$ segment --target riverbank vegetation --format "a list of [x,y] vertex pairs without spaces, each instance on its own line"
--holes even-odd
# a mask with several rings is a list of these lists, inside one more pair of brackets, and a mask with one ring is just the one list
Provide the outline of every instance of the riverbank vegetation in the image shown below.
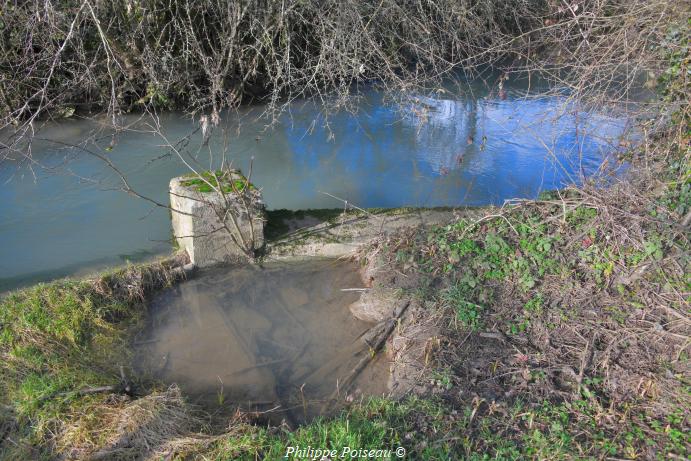
[[352,402],[340,415],[295,428],[263,426],[260,415],[239,413],[221,422],[188,403],[178,388],[140,380],[131,373],[129,342],[144,318],[147,295],[183,276],[173,263],[130,268],[89,281],[59,281],[12,293],[0,300],[0,459],[278,459],[289,445],[407,450],[407,459],[688,459],[690,449],[689,349],[691,335],[688,231],[691,218],[688,10],[673,1],[513,2],[345,2],[328,7],[321,2],[136,2],[3,2],[0,20],[0,124],[18,130],[4,141],[2,159],[31,157],[18,141],[43,119],[103,110],[115,118],[121,110],[184,108],[214,122],[221,109],[261,97],[276,109],[298,96],[328,94],[344,103],[356,84],[372,81],[394,91],[433,87],[446,72],[461,65],[471,73],[490,63],[506,72],[536,72],[583,101],[603,105],[626,100],[629,89],[645,84],[659,93],[640,122],[640,140],[621,154],[630,163],[626,177],[547,193],[536,201],[517,201],[432,228],[407,231],[376,241],[361,257],[392,276],[375,280],[419,301],[427,314],[418,321],[432,323],[439,333],[429,345],[429,360],[420,372],[420,395]]
[[440,91],[442,82],[456,76],[488,78],[493,91],[501,94],[503,79],[532,74],[550,82],[557,94],[571,94],[575,99],[600,101],[604,91],[608,103],[630,99],[632,89],[641,84],[656,86],[659,74],[669,67],[658,51],[666,46],[670,25],[687,14],[682,4],[671,0],[643,1],[598,0],[585,2],[541,1],[500,1],[458,2],[453,0],[409,2],[391,0],[338,2],[308,1],[275,2],[255,1],[231,2],[211,0],[106,2],[87,0],[68,2],[3,0],[0,7],[0,127],[14,127],[3,141],[3,157],[21,159],[30,153],[25,143],[43,119],[104,114],[117,131],[127,130],[117,115],[131,111],[184,110],[196,116],[204,131],[219,124],[222,110],[251,102],[265,102],[269,115],[276,116],[297,98],[316,97],[327,107],[347,107],[362,85],[383,89],[392,97],[404,97],[416,91]]

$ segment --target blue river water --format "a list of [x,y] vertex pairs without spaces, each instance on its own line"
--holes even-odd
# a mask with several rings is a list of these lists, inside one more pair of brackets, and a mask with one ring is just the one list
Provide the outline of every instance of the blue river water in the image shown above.
[[140,115],[125,115],[119,122],[128,128],[114,132],[104,118],[74,119],[43,123],[32,145],[32,162],[0,162],[0,291],[61,276],[74,275],[171,251],[170,211],[120,191],[119,177],[97,155],[109,158],[137,192],[166,204],[169,178],[189,172],[185,162],[199,170],[217,166],[222,158],[247,172],[252,159],[252,181],[261,188],[268,209],[342,208],[343,204],[333,195],[360,207],[500,205],[509,198],[534,198],[542,191],[577,183],[602,171],[602,164],[616,165],[615,155],[623,137],[628,135],[628,120],[615,114],[586,112],[561,97],[526,96],[524,87],[507,85],[507,92],[501,98],[480,88],[463,94],[443,92],[418,97],[403,104],[390,104],[376,91],[365,92],[353,111],[341,111],[324,116],[321,105],[311,102],[296,102],[270,127],[260,105],[221,115],[221,125],[209,136],[202,134],[199,121],[178,113],[165,113],[154,119]]

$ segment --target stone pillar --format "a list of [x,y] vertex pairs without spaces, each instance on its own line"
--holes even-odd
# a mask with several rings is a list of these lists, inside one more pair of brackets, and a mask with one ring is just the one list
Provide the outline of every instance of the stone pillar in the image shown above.
[[202,178],[196,175],[189,175],[173,178],[170,182],[169,192],[172,211],[172,221],[174,236],[179,246],[187,251],[192,263],[200,267],[244,261],[251,255],[264,246],[264,236],[265,212],[261,194],[253,185],[246,186],[246,180],[237,169],[215,174],[221,180],[219,185],[211,173],[202,173]]

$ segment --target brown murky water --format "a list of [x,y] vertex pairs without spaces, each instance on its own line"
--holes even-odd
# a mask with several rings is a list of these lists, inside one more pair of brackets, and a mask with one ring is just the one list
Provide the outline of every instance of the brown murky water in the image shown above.
[[165,382],[176,383],[194,400],[208,407],[219,409],[241,408],[265,413],[268,418],[302,422],[320,414],[336,391],[341,397],[337,401],[344,401],[346,396],[385,394],[388,369],[385,356],[375,359],[345,393],[338,386],[368,349],[360,335],[372,325],[355,319],[349,312],[348,305],[357,300],[359,293],[350,289],[363,286],[355,265],[346,261],[316,260],[296,263],[271,263],[261,267],[228,268],[210,271],[161,294],[151,305],[151,325],[145,336],[139,339],[139,367]]

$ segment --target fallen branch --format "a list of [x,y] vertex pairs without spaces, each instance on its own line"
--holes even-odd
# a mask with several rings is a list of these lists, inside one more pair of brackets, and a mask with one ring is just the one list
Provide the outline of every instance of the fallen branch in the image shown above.
[[126,393],[124,388],[119,385],[107,385],[109,386],[92,387],[84,388],[77,390],[54,393],[50,394],[39,399],[41,402],[52,399],[57,397],[72,396],[70,395],[82,396],[99,393],[109,392],[114,393]]
[[383,331],[370,346],[369,353],[362,357],[344,380],[340,384],[338,388],[332,394],[323,408],[322,413],[327,412],[332,406],[341,390],[346,391],[375,356],[385,343],[398,324],[400,319],[407,309],[411,300],[405,300],[394,310],[392,318],[387,321],[386,326]]
[[42,397],[38,400],[41,402],[52,399],[57,397],[70,396],[70,395],[83,396],[100,393],[108,392],[112,393],[132,395],[132,388],[131,384],[127,379],[124,372],[124,367],[120,365],[120,374],[121,380],[119,384],[115,385],[110,385],[95,387],[88,387],[76,390],[52,393]]

